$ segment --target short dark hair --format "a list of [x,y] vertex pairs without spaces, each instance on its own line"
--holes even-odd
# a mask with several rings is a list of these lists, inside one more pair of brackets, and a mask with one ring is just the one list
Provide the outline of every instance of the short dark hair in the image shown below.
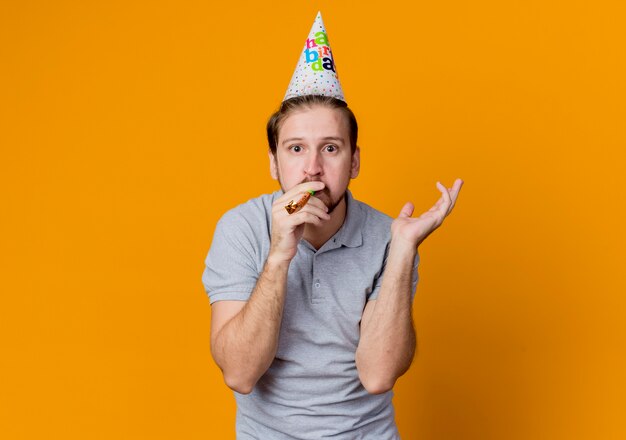
[[295,111],[301,108],[311,108],[316,105],[339,109],[347,118],[349,125],[351,150],[353,154],[357,148],[358,126],[355,115],[345,102],[333,97],[321,95],[304,95],[291,98],[283,101],[280,107],[276,112],[272,114],[267,123],[267,135],[269,148],[273,155],[276,155],[278,136],[279,131],[286,117]]

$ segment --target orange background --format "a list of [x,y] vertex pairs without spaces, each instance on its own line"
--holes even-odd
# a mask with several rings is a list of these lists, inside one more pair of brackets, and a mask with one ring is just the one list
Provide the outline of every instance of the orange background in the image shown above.
[[438,198],[437,179],[450,186],[456,176],[466,180],[454,213],[421,247],[421,276],[414,307],[420,349],[411,370],[395,385],[397,420],[403,439],[626,439],[626,309],[624,269],[624,204],[626,88],[626,8],[621,1],[426,2],[286,1],[272,3],[22,1],[0,4],[1,285],[0,437],[8,439],[234,439],[235,403],[209,353],[210,307],[200,279],[216,221],[227,209],[278,186],[269,176],[264,135],[265,120],[280,103],[317,10],[322,11],[347,99],[360,121],[363,172],[350,186],[356,197],[393,216],[408,199],[426,211]]

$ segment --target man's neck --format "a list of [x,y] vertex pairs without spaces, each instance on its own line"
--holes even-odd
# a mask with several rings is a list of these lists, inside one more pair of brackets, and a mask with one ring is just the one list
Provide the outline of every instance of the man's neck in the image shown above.
[[310,224],[305,224],[305,229],[302,237],[313,246],[317,250],[319,249],[340,229],[344,222],[346,215],[346,199],[347,195],[344,195],[339,204],[335,208],[330,215],[331,216],[330,220],[324,222],[322,226],[317,226]]

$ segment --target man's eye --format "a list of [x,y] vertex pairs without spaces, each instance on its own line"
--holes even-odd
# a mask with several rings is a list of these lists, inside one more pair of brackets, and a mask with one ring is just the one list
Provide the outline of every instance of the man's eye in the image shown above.
[[297,153],[298,152],[302,151],[302,147],[298,145],[296,145],[291,147],[291,150]]
[[336,146],[332,145],[328,145],[327,147],[326,145],[326,150],[329,152],[333,152],[337,150]]

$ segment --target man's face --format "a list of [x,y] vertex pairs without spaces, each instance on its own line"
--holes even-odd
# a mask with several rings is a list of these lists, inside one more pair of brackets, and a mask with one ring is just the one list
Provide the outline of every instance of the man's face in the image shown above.
[[299,110],[291,114],[284,120],[278,136],[276,158],[270,153],[270,169],[272,177],[278,180],[284,193],[298,184],[309,181],[322,181],[326,187],[315,194],[328,208],[330,213],[341,201],[351,179],[357,177],[360,165],[359,148],[352,155],[349,136],[349,124],[344,114],[338,109],[329,108],[317,105],[312,108]]

